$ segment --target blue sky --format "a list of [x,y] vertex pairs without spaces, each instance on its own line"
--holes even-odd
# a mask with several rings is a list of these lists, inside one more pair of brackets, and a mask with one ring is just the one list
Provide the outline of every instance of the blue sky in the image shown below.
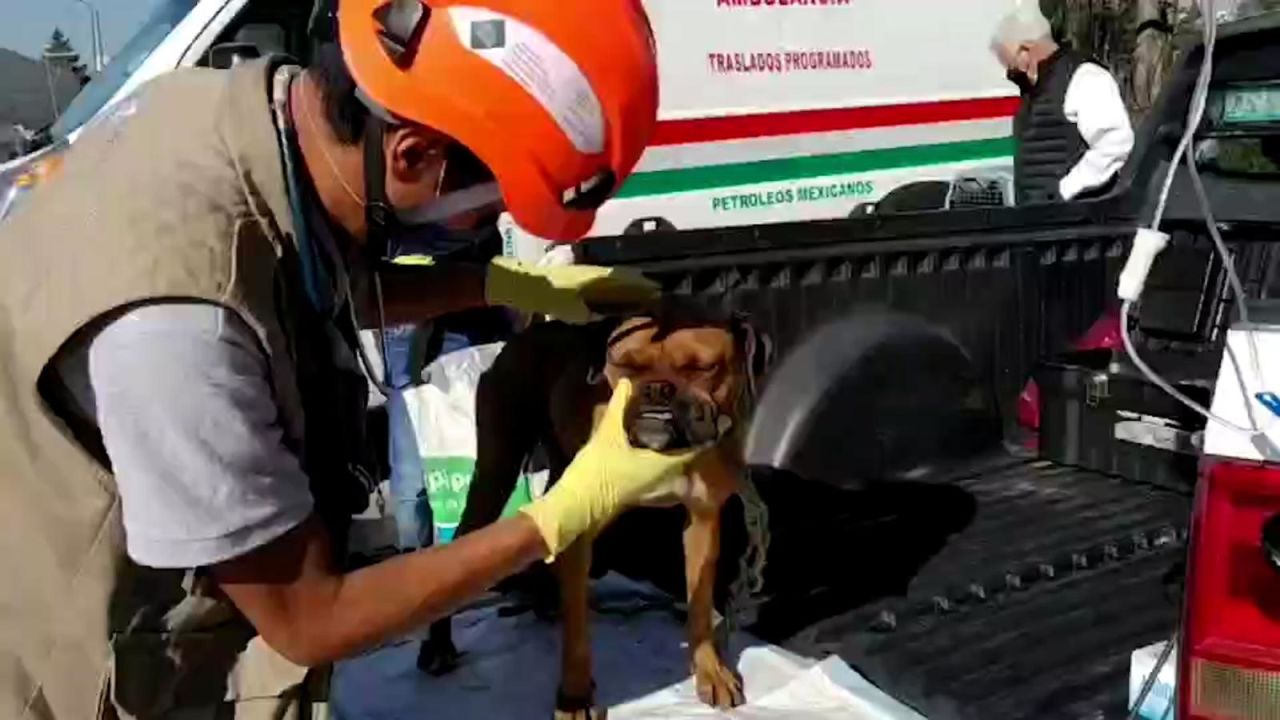
[[[90,39],[89,10],[74,0],[0,0],[0,46],[11,49],[32,57],[37,56],[55,27],[60,27],[81,54],[83,62],[89,63]],[[105,51],[109,56],[127,41],[134,30],[146,17],[159,0],[89,0],[101,13]]]

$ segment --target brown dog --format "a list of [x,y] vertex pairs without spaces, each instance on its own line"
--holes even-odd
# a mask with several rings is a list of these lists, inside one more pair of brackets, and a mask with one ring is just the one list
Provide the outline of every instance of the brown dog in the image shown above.
[[[644,501],[644,505],[685,505],[690,520],[683,535],[689,611],[687,629],[698,695],[706,703],[727,709],[744,702],[740,681],[721,659],[713,638],[713,593],[720,538],[720,509],[740,488],[743,466],[742,435],[755,394],[755,385],[769,359],[769,342],[742,319],[719,317],[698,308],[669,305],[647,316],[582,326],[551,323],[535,325],[507,344],[480,381],[477,393],[477,464],[458,532],[460,536],[498,519],[528,458],[541,445],[554,483],[588,438],[621,378],[630,378],[634,391],[623,418],[632,445],[663,451],[715,444],[690,466],[687,475],[674,477]],[[592,538],[582,538],[553,563],[559,586],[563,633],[562,673],[556,717],[584,720],[605,716],[595,709],[589,634],[588,588]],[[420,653],[419,667],[434,674],[449,671],[458,658],[446,619],[434,625]]]

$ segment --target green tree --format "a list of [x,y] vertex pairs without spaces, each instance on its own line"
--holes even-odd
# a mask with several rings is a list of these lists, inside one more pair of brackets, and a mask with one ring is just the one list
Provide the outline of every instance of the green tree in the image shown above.
[[1174,62],[1175,37],[1187,21],[1194,6],[1194,0],[1040,0],[1043,11],[1053,25],[1056,39],[1097,60],[1110,68],[1120,84],[1126,103],[1135,117],[1141,117],[1152,107]]

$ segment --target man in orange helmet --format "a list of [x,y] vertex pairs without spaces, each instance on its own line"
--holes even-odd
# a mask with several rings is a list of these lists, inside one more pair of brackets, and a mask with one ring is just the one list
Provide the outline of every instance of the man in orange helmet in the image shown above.
[[[0,245],[12,249],[0,270],[0,538],[0,718],[309,718],[324,711],[326,666],[424,625],[533,561],[551,557],[692,459],[635,450],[626,442],[619,415],[630,389],[622,383],[599,429],[553,490],[514,518],[450,544],[351,572],[343,567],[346,528],[368,499],[361,417],[367,398],[355,338],[360,324],[417,321],[460,309],[499,304],[581,321],[595,304],[645,300],[656,288],[638,277],[589,266],[537,271],[510,261],[476,258],[482,227],[504,206],[524,228],[544,237],[572,240],[588,231],[597,208],[631,173],[655,122],[657,93],[653,40],[642,10],[633,0],[468,0],[343,0],[339,9],[340,44],[304,71],[275,60],[246,62],[229,71],[185,70],[154,80],[84,132],[53,177],[0,225]],[[387,262],[405,250],[431,256],[429,267],[397,267]]]

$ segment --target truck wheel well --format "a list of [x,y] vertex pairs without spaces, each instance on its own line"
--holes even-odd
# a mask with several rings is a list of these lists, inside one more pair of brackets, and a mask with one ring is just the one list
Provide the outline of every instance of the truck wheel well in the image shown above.
[[882,480],[922,478],[998,445],[1002,435],[997,402],[963,347],[942,329],[917,316],[889,310],[861,308],[816,329],[778,363],[770,375],[756,410],[748,440],[747,461],[753,466],[787,471],[806,478],[854,489]]

